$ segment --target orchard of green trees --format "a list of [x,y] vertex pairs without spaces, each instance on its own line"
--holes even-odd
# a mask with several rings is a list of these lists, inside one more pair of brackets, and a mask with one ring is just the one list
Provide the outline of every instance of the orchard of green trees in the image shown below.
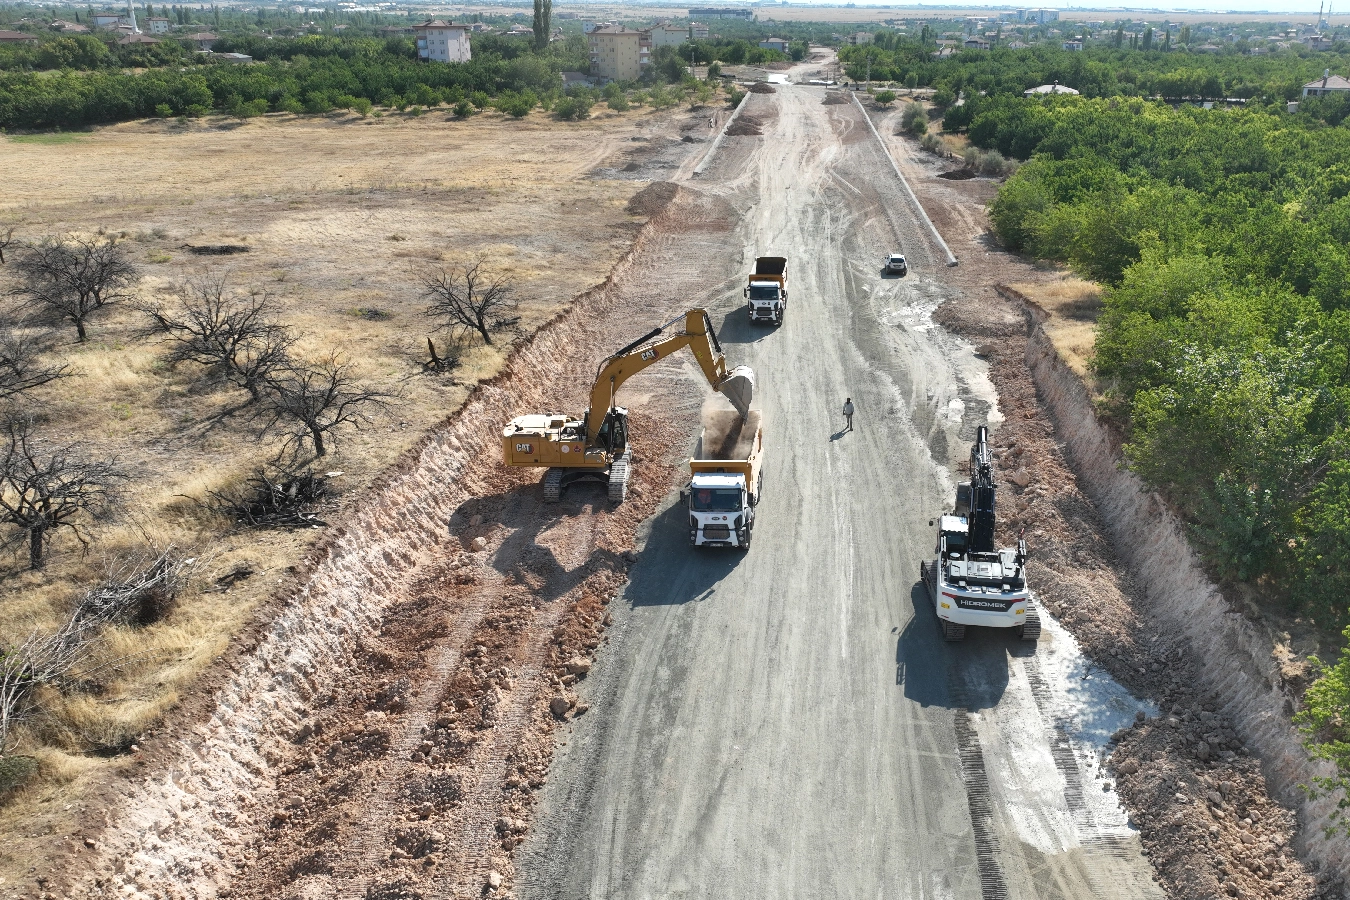
[[[1257,585],[1267,601],[1350,635],[1350,135],[1345,126],[1346,100],[1307,100],[1291,115],[1277,86],[1269,103],[1231,109],[1168,104],[1130,96],[1025,98],[1013,93],[972,94],[945,114],[944,131],[966,129],[972,143],[1025,161],[990,206],[993,229],[1006,247],[1062,263],[1105,285],[1092,366],[1105,395],[1105,407],[1126,433],[1125,453],[1131,468],[1172,502],[1221,582]],[[1309,690],[1299,719],[1314,753],[1337,762],[1340,774],[1313,787],[1330,791],[1350,784],[1350,654],[1349,650]],[[1302,78],[1296,56],[1275,82]]]
[[1146,51],[1100,44],[1074,53],[1049,44],[1023,49],[965,50],[941,59],[934,58],[935,43],[906,38],[882,29],[873,45],[840,47],[839,54],[847,75],[856,81],[866,77],[869,59],[871,80],[937,89],[941,105],[950,105],[959,95],[971,96],[1008,94],[1020,97],[1025,89],[1054,82],[1077,90],[1086,97],[1158,96],[1169,99],[1259,98],[1282,101],[1298,99],[1302,85],[1322,75],[1324,68],[1350,75],[1350,49],[1317,53],[1292,51],[1250,56],[1232,51],[1214,54],[1156,50]]
[[[429,64],[417,61],[413,42],[403,38],[388,39],[308,35],[296,38],[241,37],[219,41],[215,50],[247,53],[262,63],[244,66],[221,64],[162,67],[134,73],[114,69],[66,70],[46,73],[0,73],[0,127],[32,129],[71,128],[152,116],[201,116],[217,109],[245,117],[273,111],[321,113],[337,108],[368,112],[374,104],[398,109],[449,104],[462,116],[492,104],[520,116],[542,103],[564,118],[573,118],[601,96],[600,92],[582,89],[575,98],[561,96],[559,71],[586,69],[589,60],[585,41],[578,35],[551,44],[541,53],[535,52],[528,40],[489,35],[475,36],[473,61],[459,64]],[[642,94],[656,105],[674,101],[663,87],[653,84],[653,90]],[[674,53],[665,54],[676,61],[666,80],[680,82],[688,78]],[[661,74],[653,67],[653,81]]]

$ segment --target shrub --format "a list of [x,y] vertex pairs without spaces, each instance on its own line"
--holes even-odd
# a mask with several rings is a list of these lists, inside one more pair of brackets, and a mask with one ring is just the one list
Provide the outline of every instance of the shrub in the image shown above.
[[454,113],[457,118],[467,118],[475,113],[475,108],[469,100],[465,99],[456,103],[454,107]]
[[925,133],[921,138],[919,144],[922,149],[932,153],[942,155],[945,151],[945,146],[939,136],[934,133]]
[[588,118],[592,103],[589,98],[579,95],[570,95],[559,100],[554,106],[554,113],[560,120],[579,120]]
[[1000,177],[1011,174],[1016,171],[1017,165],[1015,161],[1008,160],[996,150],[975,150],[967,154],[966,160],[969,167],[986,176]]
[[307,98],[304,104],[305,111],[312,114],[322,114],[331,111],[332,105],[325,94],[319,93],[314,93]]
[[877,93],[874,98],[877,104],[882,106],[886,106],[895,101],[896,95],[892,90],[884,90]]
[[720,62],[714,60],[708,67],[707,76],[709,79],[720,78],[722,71]]
[[355,98],[351,106],[353,110],[363,117],[369,115],[373,107],[372,103],[369,99],[363,98]]
[[234,104],[231,110],[231,114],[241,119],[245,119],[260,116],[264,114],[268,111],[268,104],[266,100],[262,98],[246,102],[241,101]]
[[160,103],[155,106],[155,116],[159,118],[170,118],[173,114],[172,108],[168,104]]
[[488,108],[491,104],[491,99],[486,92],[479,90],[472,92],[469,96],[469,100],[474,106],[480,110]]
[[901,126],[903,130],[918,137],[926,134],[928,129],[928,120],[926,111],[921,103],[911,102],[906,104],[901,113]]
[[498,98],[496,104],[497,109],[504,113],[517,118],[521,118],[527,115],[537,103],[537,97],[530,91],[526,90],[518,93],[513,91],[505,91]]
[[304,112],[304,105],[296,98],[292,96],[284,96],[276,102],[275,107],[276,111],[294,114],[299,114]]
[[728,105],[733,108],[738,107],[745,97],[747,92],[738,89],[734,87],[728,92]]
[[910,72],[905,76],[904,83],[905,88],[912,90],[918,86],[918,77],[916,72]]
[[199,118],[209,114],[211,109],[201,104],[191,104],[185,109],[184,114],[189,118]]
[[612,110],[616,112],[622,112],[626,111],[631,107],[623,93],[619,93],[614,96],[607,99],[607,106]]

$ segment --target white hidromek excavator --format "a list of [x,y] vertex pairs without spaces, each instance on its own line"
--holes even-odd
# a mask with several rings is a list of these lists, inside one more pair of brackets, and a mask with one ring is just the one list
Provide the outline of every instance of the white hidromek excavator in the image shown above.
[[1034,598],[1026,582],[1027,543],[1020,537],[1016,548],[995,549],[995,484],[986,426],[980,426],[970,459],[971,481],[958,483],[955,509],[928,523],[937,526],[937,559],[921,562],[921,577],[928,589],[947,641],[963,641],[967,625],[1017,629],[1022,640],[1037,641],[1042,626]]

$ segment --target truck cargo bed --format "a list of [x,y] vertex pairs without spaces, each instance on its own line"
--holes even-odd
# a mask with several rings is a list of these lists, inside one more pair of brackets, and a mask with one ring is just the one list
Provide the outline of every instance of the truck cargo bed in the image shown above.
[[755,448],[755,440],[761,428],[761,413],[756,410],[751,410],[744,422],[737,412],[726,410],[708,412],[703,419],[703,433],[694,458],[701,460],[743,461],[751,456]]

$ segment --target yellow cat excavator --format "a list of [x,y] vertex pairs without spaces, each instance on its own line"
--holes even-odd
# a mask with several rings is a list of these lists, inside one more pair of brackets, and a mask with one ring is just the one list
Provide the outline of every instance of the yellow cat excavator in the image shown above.
[[[754,372],[745,365],[728,370],[707,311],[693,308],[617,351],[601,363],[590,394],[590,406],[580,420],[560,414],[534,414],[515,417],[502,432],[505,465],[515,467],[548,467],[543,483],[545,502],[558,502],[565,487],[582,479],[607,483],[609,500],[618,503],[626,498],[631,458],[628,410],[614,404],[619,387],[630,377],[687,346],[692,351],[710,385],[725,395],[744,418],[748,415],[754,387]],[[679,322],[683,330],[669,332]]]

